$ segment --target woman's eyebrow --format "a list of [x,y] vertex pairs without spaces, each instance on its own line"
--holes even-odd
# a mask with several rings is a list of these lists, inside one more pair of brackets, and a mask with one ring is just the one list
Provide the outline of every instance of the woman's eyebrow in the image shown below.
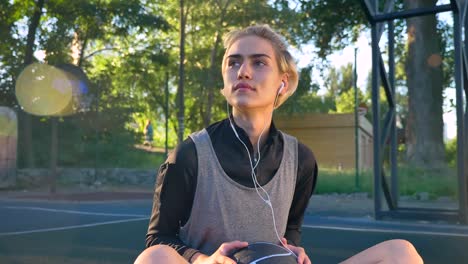
[[266,54],[253,54],[248,56],[252,58],[266,57],[270,59],[272,58],[268,55]]
[[[253,58],[266,57],[271,59],[272,58],[268,55],[263,53],[260,53],[256,54],[252,54],[248,55],[249,58]],[[240,54],[232,54],[230,55],[229,55],[225,58],[230,58],[241,59],[243,56]]]

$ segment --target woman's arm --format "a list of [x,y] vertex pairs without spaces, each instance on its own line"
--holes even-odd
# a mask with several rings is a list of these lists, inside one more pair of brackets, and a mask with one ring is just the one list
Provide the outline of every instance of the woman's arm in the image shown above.
[[317,179],[318,167],[314,156],[311,150],[306,146],[301,143],[298,143],[298,172],[295,191],[294,193],[292,205],[289,213],[288,222],[286,230],[285,237],[288,241],[288,243],[296,246],[300,244],[301,234],[301,227],[308,204],[311,196],[315,188]]
[[188,139],[179,145],[175,151],[170,154],[166,162],[159,169],[156,181],[152,212],[146,237],[146,247],[161,244],[170,246],[187,260],[199,251],[187,247],[179,238],[179,230],[188,220],[192,206],[195,190],[197,174],[197,158],[195,146],[191,139]]

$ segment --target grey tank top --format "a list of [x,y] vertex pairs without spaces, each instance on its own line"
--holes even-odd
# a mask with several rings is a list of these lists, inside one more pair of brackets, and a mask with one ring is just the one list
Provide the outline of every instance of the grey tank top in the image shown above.
[[[182,241],[188,246],[199,250],[205,254],[210,255],[216,251],[222,243],[236,240],[245,241],[250,243],[262,241],[275,243],[279,243],[273,224],[271,208],[259,197],[255,188],[246,187],[234,181],[225,173],[218,160],[212,145],[208,132],[205,129],[190,135],[195,144],[198,158],[198,174],[196,190],[190,216],[186,224],[181,227],[179,235]],[[284,236],[286,229],[288,217],[294,194],[297,174],[297,139],[281,132],[284,144],[283,156],[278,170],[274,176],[263,188],[268,192],[274,211],[277,230],[280,237]],[[262,166],[261,160],[258,166]],[[259,193],[263,194],[260,188]]]

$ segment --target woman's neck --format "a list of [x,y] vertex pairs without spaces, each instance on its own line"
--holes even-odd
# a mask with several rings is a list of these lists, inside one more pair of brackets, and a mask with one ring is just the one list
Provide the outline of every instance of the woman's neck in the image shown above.
[[272,116],[271,113],[259,112],[261,113],[241,113],[233,110],[233,116],[235,123],[245,131],[248,136],[251,143],[254,148],[254,152],[258,151],[257,150],[257,143],[259,138],[261,134],[260,145],[261,147],[266,139],[266,135],[267,135],[271,125]]

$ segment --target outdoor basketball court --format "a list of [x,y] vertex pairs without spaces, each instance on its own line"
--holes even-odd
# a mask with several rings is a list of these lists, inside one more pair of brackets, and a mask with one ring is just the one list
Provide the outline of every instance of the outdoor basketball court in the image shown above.
[[[0,263],[132,263],[138,254],[144,247],[144,240],[152,203],[150,199],[136,200],[80,202],[3,199],[0,203],[0,213],[2,220],[0,227]],[[303,230],[303,245],[308,251],[314,264],[336,263],[363,249],[386,239],[401,238],[409,240],[416,246],[426,263],[467,263],[468,227],[439,224],[424,224],[377,221],[367,218],[347,218],[317,215],[306,217]]]

